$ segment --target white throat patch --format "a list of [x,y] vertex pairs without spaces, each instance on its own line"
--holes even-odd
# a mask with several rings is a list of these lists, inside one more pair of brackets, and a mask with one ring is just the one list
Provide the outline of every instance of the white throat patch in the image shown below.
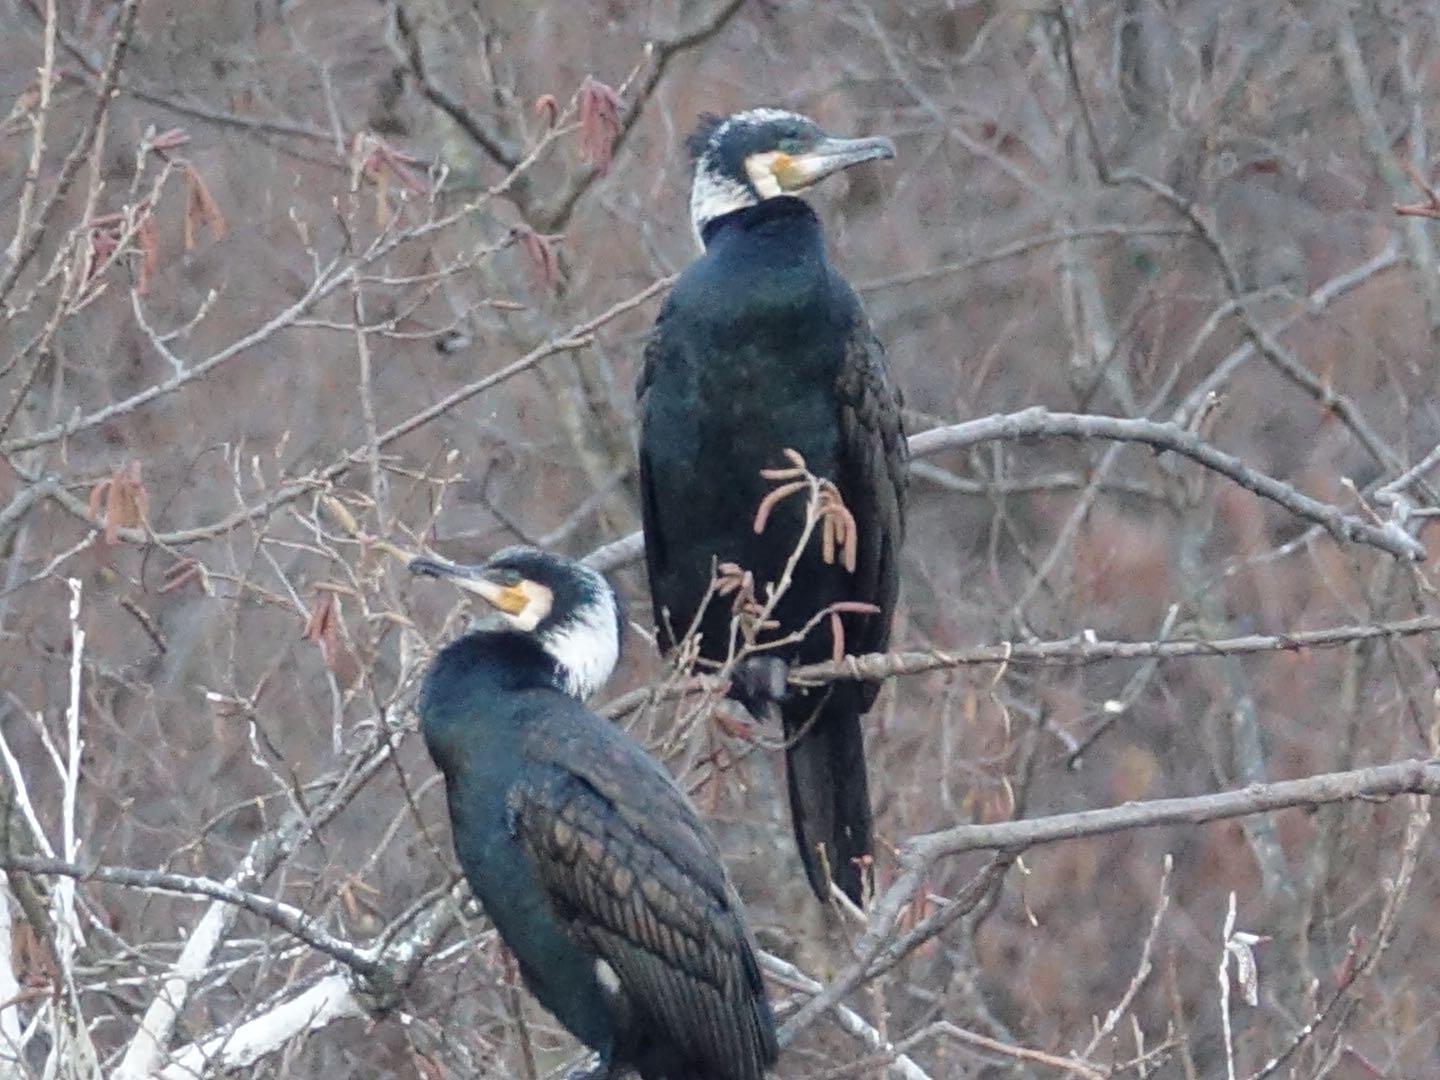
[[756,195],[744,184],[729,178],[717,175],[707,167],[709,161],[708,156],[698,161],[691,192],[690,211],[693,231],[698,244],[704,248],[703,231],[707,223],[730,212],[759,204]]
[[569,694],[583,701],[600,688],[611,675],[619,659],[619,636],[618,617],[613,595],[606,586],[594,602],[577,611],[575,617],[565,624],[545,631],[538,638],[542,648],[557,662]]

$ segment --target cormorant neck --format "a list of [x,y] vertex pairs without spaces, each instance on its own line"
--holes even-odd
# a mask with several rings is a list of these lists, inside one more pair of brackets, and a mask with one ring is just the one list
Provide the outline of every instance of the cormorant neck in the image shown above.
[[765,199],[754,205],[743,207],[712,219],[705,224],[701,232],[701,239],[708,251],[719,243],[723,237],[747,234],[762,234],[784,230],[787,236],[796,232],[811,233],[823,243],[823,235],[818,217],[808,203],[798,197],[785,195]]
[[483,689],[488,692],[512,692],[534,689],[551,689],[568,694],[565,673],[555,659],[531,635],[511,630],[477,630],[469,632],[446,646],[437,656],[427,681],[426,695],[450,692],[479,693]]

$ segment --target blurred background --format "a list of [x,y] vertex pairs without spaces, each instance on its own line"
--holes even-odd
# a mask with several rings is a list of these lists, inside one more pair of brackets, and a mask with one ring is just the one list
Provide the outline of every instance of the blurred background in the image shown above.
[[[859,290],[905,394],[910,433],[1024,407],[1172,421],[1303,493],[1366,517],[1391,511],[1369,497],[1440,442],[1435,347],[1440,301],[1435,222],[1394,208],[1427,205],[1439,116],[1440,18],[1424,3],[1113,0],[1056,7],[975,2],[617,2],[6,0],[0,51],[0,547],[0,730],[16,761],[5,777],[8,852],[44,854],[23,803],[61,855],[74,630],[81,629],[78,860],[226,879],[294,905],[357,946],[405,934],[437,906],[460,918],[427,944],[387,1014],[349,1017],[282,1041],[247,1076],[538,1076],[573,1059],[577,1048],[517,986],[480,912],[459,908],[443,798],[409,710],[428,650],[464,625],[445,590],[412,583],[398,558],[423,546],[468,561],[520,540],[579,556],[636,531],[634,380],[664,283],[694,257],[684,139],[700,114],[774,104],[806,113],[836,134],[893,137],[898,159],[849,171],[813,194],[837,264]],[[1424,809],[1404,800],[1342,804],[1064,842],[1031,851],[960,921],[847,1001],[930,1076],[1066,1075],[1071,1052],[1105,1074],[1196,1078],[1256,1074],[1345,1077],[1428,1075],[1440,1067],[1435,845],[1403,839]],[[1434,611],[1434,570],[1328,534],[1190,461],[1130,443],[1069,438],[983,443],[916,462],[895,646],[919,652],[1022,640],[1219,638],[1393,622]],[[1357,641],[1334,648],[1169,660],[963,666],[890,680],[867,728],[885,884],[905,838],[950,826],[1196,794],[1430,755],[1438,643],[1424,636]],[[7,1066],[33,1075],[82,1028],[103,1071],[117,1067],[206,907],[193,899],[88,881],[79,887],[78,1021],[61,1016],[51,878],[10,875],[12,999],[0,1028],[30,1032]],[[687,783],[716,828],[764,946],[823,983],[844,965],[855,927],[819,919],[790,841],[772,750],[750,751],[691,703],[660,700],[624,718]],[[155,1061],[219,1038],[312,987],[335,963],[259,917],[230,909],[219,941],[181,994]],[[781,1059],[778,1077],[885,1075],[887,1060],[822,1018]],[[642,571],[624,560],[612,573],[634,623],[610,698],[661,679]],[[1227,1053],[1218,970],[1230,895],[1237,928],[1260,936],[1256,1005],[1233,986]],[[957,893],[985,860],[977,853],[937,863],[915,917]],[[1421,542],[1434,488],[1406,490]],[[980,1049],[944,1025],[1042,1055]],[[67,577],[84,590],[73,626]],[[805,998],[777,980],[777,1003]]]

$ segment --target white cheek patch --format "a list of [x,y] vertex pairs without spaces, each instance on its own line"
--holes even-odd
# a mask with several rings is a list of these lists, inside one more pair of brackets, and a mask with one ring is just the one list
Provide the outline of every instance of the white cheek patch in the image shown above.
[[745,168],[753,186],[762,198],[772,198],[782,194],[782,187],[774,171],[774,164],[780,155],[776,152],[767,152],[752,155],[745,160]]
[[709,222],[728,213],[758,204],[757,196],[745,185],[735,180],[718,175],[710,168],[708,158],[698,163],[691,192],[690,209],[692,224],[697,240],[703,245],[702,236],[704,227]]
[[602,591],[600,599],[580,609],[571,620],[544,633],[540,639],[542,646],[557,663],[565,679],[567,692],[578,699],[585,700],[602,686],[612,673],[619,659],[619,627],[614,598],[607,587]]

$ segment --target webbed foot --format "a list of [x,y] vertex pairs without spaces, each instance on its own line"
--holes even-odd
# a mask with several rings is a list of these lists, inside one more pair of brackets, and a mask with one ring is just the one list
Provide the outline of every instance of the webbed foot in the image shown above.
[[591,1055],[587,1062],[569,1073],[566,1080],[617,1080],[624,1075],[625,1070],[611,1063],[606,1055],[596,1054]]
[[745,707],[757,720],[764,721],[773,717],[777,706],[786,698],[789,666],[785,661],[773,656],[755,656],[742,661],[733,670],[728,697]]

